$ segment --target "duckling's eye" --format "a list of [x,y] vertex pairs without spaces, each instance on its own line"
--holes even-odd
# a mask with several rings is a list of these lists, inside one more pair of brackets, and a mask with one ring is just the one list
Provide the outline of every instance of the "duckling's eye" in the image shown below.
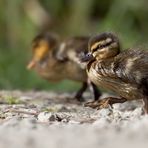
[[96,50],[101,49],[107,46],[105,45],[98,45],[97,47],[93,49],[93,52],[98,51]]
[[99,47],[97,47],[93,49],[93,52],[97,51]]
[[107,47],[111,45],[113,43],[111,42],[104,44],[100,45],[100,43],[94,50],[93,48],[93,52],[97,51],[98,49],[102,49]]
[[102,45],[99,45],[98,48],[100,49],[106,46]]

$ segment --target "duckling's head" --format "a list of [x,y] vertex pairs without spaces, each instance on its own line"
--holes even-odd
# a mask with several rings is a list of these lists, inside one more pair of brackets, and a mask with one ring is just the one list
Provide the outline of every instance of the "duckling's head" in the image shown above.
[[85,59],[87,59],[84,61],[89,61],[93,59],[100,60],[110,58],[116,56],[118,53],[119,55],[120,50],[120,46],[119,41],[117,37],[117,36],[112,33],[103,33],[101,34],[100,34],[91,38],[89,41],[88,46],[89,53],[87,54]]
[[30,69],[34,68],[37,65],[35,64],[42,63],[47,56],[51,53],[53,53],[53,51],[56,47],[58,43],[58,39],[56,35],[48,32],[44,32],[46,33],[42,33],[38,35],[33,39],[32,44],[32,51],[33,55],[32,59],[28,65],[27,68]]
[[94,37],[93,37],[89,40],[88,47],[89,51],[93,56],[95,58],[99,60],[108,58],[116,56],[118,53],[119,55],[120,49],[119,41],[117,37],[117,36],[112,33],[103,33],[98,35]]

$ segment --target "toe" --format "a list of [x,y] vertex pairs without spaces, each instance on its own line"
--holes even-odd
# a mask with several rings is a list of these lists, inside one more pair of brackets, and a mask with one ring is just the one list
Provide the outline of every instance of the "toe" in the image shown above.
[[95,101],[91,101],[93,102],[88,102],[83,105],[86,107],[96,108],[98,103]]

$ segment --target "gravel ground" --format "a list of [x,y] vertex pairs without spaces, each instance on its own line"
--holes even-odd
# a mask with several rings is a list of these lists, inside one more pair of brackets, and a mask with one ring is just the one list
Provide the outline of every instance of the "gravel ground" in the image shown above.
[[[124,147],[129,148],[133,147],[136,148],[142,147],[143,148],[148,147],[148,115],[142,115],[142,103],[139,101],[128,102],[123,104],[117,104],[113,106],[113,109],[109,108],[108,109],[96,110],[88,108],[83,107],[83,104],[81,104],[72,99],[73,94],[64,93],[44,92],[31,92],[9,91],[0,91],[0,148],[44,148],[99,148],[97,147],[106,148],[108,147],[113,148],[120,148]],[[87,99],[92,98],[86,92],[85,96]]]

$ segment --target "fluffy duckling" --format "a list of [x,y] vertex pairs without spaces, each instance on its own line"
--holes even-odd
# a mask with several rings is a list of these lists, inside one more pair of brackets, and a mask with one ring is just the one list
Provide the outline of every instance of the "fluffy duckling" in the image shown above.
[[35,69],[39,75],[45,79],[46,79],[51,82],[58,82],[62,80],[67,79],[80,82],[82,83],[82,86],[75,96],[79,101],[83,101],[83,97],[82,96],[88,86],[91,86],[95,100],[97,100],[101,94],[100,95],[100,91],[97,88],[92,82],[88,81],[88,78],[86,73],[85,66],[79,62],[79,56],[82,52],[86,52],[87,50],[88,43],[89,37],[74,37],[64,41],[64,42],[60,43],[58,37],[55,35],[48,32],[44,33],[42,33],[35,37],[32,44],[32,48],[33,56],[31,62],[27,65],[28,69]]
[[89,47],[89,53],[88,53],[84,56],[82,60],[89,63],[87,65],[87,70],[88,76],[92,82],[98,86],[103,88],[108,89],[116,93],[120,96],[119,98],[113,97],[104,98],[104,99],[96,101],[86,103],[85,107],[86,106],[99,109],[108,107],[108,106],[113,104],[116,103],[122,103],[126,101],[131,100],[142,99],[144,103],[144,109],[145,113],[148,113],[148,51],[139,49],[133,49],[125,50],[122,52],[120,52],[120,45],[117,36],[111,33],[103,33],[91,38],[88,45]]

